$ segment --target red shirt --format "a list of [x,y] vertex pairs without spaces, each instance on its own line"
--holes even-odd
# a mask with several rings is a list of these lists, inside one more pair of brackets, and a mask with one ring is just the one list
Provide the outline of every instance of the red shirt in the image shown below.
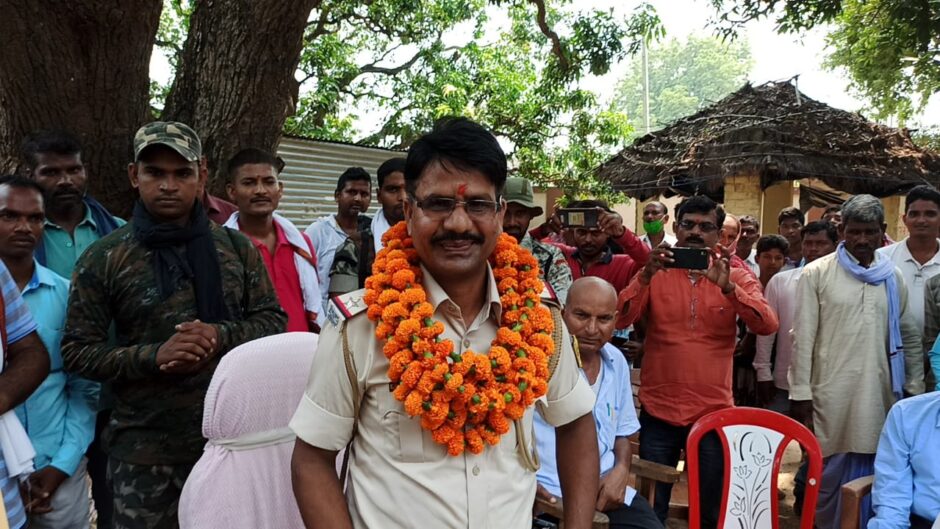
[[[281,229],[275,221],[274,225],[276,236],[275,252],[273,256],[266,245],[261,241],[249,236],[251,241],[260,253],[275,289],[280,303],[288,318],[286,332],[310,332],[310,326],[304,306],[304,301],[299,276],[294,259],[295,251]],[[307,236],[303,235],[308,245],[312,246]]]
[[667,269],[656,273],[649,285],[643,285],[638,275],[620,295],[621,313],[617,327],[625,327],[647,315],[647,330],[641,376],[640,401],[645,412],[676,427],[689,425],[708,412],[732,406],[732,379],[733,357],[737,336],[736,318],[740,317],[754,333],[764,335],[775,333],[779,326],[777,316],[763,297],[760,283],[751,272],[732,267],[730,274],[736,289],[726,297],[715,284],[703,277],[693,284],[686,269]]
[[[614,241],[625,250],[626,254],[612,254],[608,248],[601,260],[586,268],[582,266],[578,256],[577,248],[562,244],[554,243],[564,254],[572,273],[573,280],[586,276],[595,276],[607,280],[619,292],[627,286],[634,275],[643,268],[648,261],[650,251],[636,235],[628,229],[625,229],[623,235]],[[541,234],[532,229],[533,236]]]
[[220,225],[224,225],[235,211],[239,211],[236,205],[217,197],[211,195],[206,192],[203,197],[203,204],[209,218],[214,222]]

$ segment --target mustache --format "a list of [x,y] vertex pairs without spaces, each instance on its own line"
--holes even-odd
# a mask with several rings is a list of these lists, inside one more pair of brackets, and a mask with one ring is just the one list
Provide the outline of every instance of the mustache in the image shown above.
[[10,240],[15,241],[26,241],[33,242],[37,239],[31,235],[13,235]]
[[447,241],[469,241],[477,244],[481,244],[484,242],[484,238],[480,235],[471,233],[465,233],[445,232],[445,233],[435,236],[431,239],[431,243],[434,244]]
[[687,241],[685,242],[694,242],[703,243],[704,245],[704,240],[699,237],[695,236],[687,236],[685,240]]

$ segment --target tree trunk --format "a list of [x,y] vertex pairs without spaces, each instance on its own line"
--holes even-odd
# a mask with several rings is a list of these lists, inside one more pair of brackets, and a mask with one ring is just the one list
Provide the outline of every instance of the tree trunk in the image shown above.
[[0,0],[0,166],[0,171],[9,172],[18,165],[18,151],[24,136],[35,129],[66,129],[77,135],[83,144],[83,158],[89,174],[89,192],[119,216],[129,213],[133,198],[127,177],[126,165],[132,158],[132,137],[137,128],[150,117],[149,100],[149,65],[162,5],[162,0]]
[[241,148],[255,147],[273,151],[279,141],[284,120],[295,111],[299,86],[295,74],[302,49],[302,39],[308,16],[319,0],[235,0],[223,1],[205,0],[196,3],[190,21],[190,30],[182,52],[179,69],[167,99],[163,119],[181,121],[193,127],[200,136],[210,169],[210,191],[223,197],[224,177],[221,173],[228,158]]

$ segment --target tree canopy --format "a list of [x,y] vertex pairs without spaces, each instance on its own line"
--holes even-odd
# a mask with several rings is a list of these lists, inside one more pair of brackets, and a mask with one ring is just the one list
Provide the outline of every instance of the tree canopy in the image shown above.
[[762,18],[773,18],[780,32],[798,33],[828,23],[833,24],[827,40],[832,50],[826,65],[832,68],[844,68],[850,76],[852,87],[870,101],[878,118],[894,116],[902,123],[915,112],[922,110],[930,98],[940,90],[940,2],[900,0],[711,0],[718,14],[715,22],[724,36],[731,36],[749,21]]
[[[690,36],[684,42],[673,38],[649,49],[648,61],[650,122],[653,130],[661,128],[683,117],[687,116],[737,90],[744,84],[754,63],[746,42],[739,40],[724,42],[717,38]],[[612,106],[615,111],[625,113],[635,131],[642,132],[644,128],[643,87],[644,80],[642,58],[638,56],[631,59],[629,71],[618,83],[615,97]]]
[[[607,194],[606,187],[592,178],[591,171],[630,133],[630,125],[624,114],[602,108],[595,94],[583,86],[585,78],[606,74],[612,64],[639,50],[641,39],[658,36],[662,30],[654,11],[644,3],[626,20],[618,20],[609,11],[576,9],[574,2],[455,0],[385,0],[365,3],[352,0],[323,1],[310,14],[298,67],[301,85],[296,112],[287,118],[283,128],[286,133],[391,147],[406,147],[442,115],[464,114],[484,124],[505,141],[517,172],[540,183],[560,186],[572,193]],[[158,43],[168,51],[173,65],[178,64],[189,14],[187,3],[172,0],[164,11]],[[354,124],[371,121],[372,129],[360,134]],[[159,104],[166,87],[155,86],[155,101]]]

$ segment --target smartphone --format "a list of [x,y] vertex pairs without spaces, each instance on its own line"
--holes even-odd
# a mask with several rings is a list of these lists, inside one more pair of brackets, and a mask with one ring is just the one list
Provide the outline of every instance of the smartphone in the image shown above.
[[668,268],[676,268],[696,270],[706,270],[709,266],[709,250],[704,248],[694,248],[674,247],[669,249],[673,255],[674,262],[669,264],[663,265]]
[[576,226],[579,227],[596,227],[598,223],[599,210],[594,208],[562,208],[557,212],[563,226],[568,227]]

